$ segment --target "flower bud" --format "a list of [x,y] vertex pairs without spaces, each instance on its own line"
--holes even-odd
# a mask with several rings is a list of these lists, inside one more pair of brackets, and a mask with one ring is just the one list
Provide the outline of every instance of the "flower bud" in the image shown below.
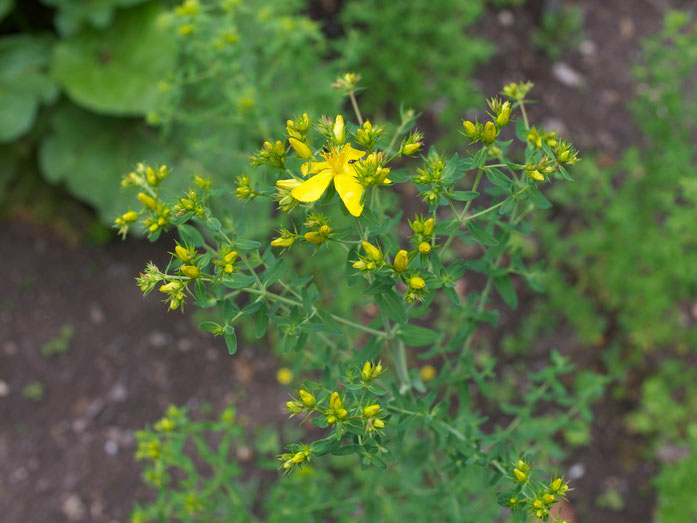
[[179,245],[178,244],[175,248],[175,253],[178,258],[183,261],[187,261],[191,259],[191,253],[185,248]]
[[340,145],[344,143],[345,139],[345,127],[344,120],[342,115],[337,115],[337,116],[332,129],[332,138],[335,144]]
[[409,287],[413,289],[418,290],[425,288],[426,285],[424,280],[420,277],[416,276],[412,276],[408,281]]
[[306,241],[307,241],[314,244],[320,244],[326,241],[326,237],[315,231],[312,231],[305,233],[304,237]]
[[526,474],[517,468],[515,468],[513,472],[517,481],[520,482],[525,482],[527,478],[527,474]]
[[318,229],[319,234],[325,238],[329,237],[331,233],[331,228],[327,225],[323,225]]
[[306,459],[306,453],[302,451],[299,451],[301,452],[297,452],[291,459],[291,462],[295,464],[303,463]]
[[426,365],[420,369],[420,374],[421,378],[424,382],[429,381],[435,378],[437,374],[436,369],[431,365]]
[[271,241],[271,245],[275,247],[289,247],[294,243],[295,239],[296,238],[290,237],[280,237]]
[[500,128],[504,127],[508,124],[510,120],[511,108],[509,102],[505,102],[502,107],[497,117],[496,121],[496,125]]
[[364,381],[370,381],[372,378],[371,374],[372,366],[371,362],[367,361],[366,361],[361,372],[361,376]]
[[291,137],[289,140],[290,144],[297,154],[300,157],[304,159],[310,158],[312,156],[312,152],[308,145],[301,141],[295,138]]
[[167,293],[172,293],[177,292],[180,288],[180,283],[176,281],[172,281],[163,285],[159,288],[160,292]]
[[329,405],[330,403],[330,408],[334,410],[338,410],[343,408],[343,404],[338,392],[333,392],[330,398]]
[[400,250],[395,257],[393,266],[395,271],[399,273],[403,272],[407,269],[408,263],[408,254],[406,250]]
[[127,211],[129,212],[124,213],[121,217],[122,220],[127,223],[135,222],[137,220],[138,216],[137,212],[131,211]]
[[303,389],[301,389],[298,393],[300,398],[303,403],[304,404],[309,407],[314,407],[316,404],[316,400],[314,396],[314,395]]
[[555,496],[552,494],[547,493],[549,494],[544,494],[542,499],[544,503],[549,505],[550,504],[554,503],[555,499]]
[[373,426],[376,428],[381,429],[379,428],[384,428],[385,424],[385,423],[383,420],[379,419],[374,419],[373,422]]
[[531,171],[527,171],[527,175],[532,179],[536,181],[540,181],[540,182],[545,180],[544,176],[538,171],[540,170],[533,170]]
[[431,249],[431,245],[427,242],[421,242],[418,247],[418,248],[419,253],[426,255],[430,253]]
[[149,185],[153,186],[157,185],[158,181],[159,181],[156,176],[154,171],[151,166],[150,168],[149,165],[146,169],[146,179]]
[[194,265],[185,265],[180,268],[180,271],[186,276],[192,278],[198,278],[200,275],[200,271],[198,267]]
[[362,246],[369,258],[376,262],[382,261],[382,254],[379,249],[368,242],[362,241]]
[[423,231],[424,235],[430,235],[434,232],[435,222],[433,218],[430,218],[424,222]]
[[150,209],[154,209],[156,207],[156,203],[154,199],[150,196],[146,194],[141,192],[142,193],[138,193],[137,197],[140,202],[145,206]]
[[380,410],[380,406],[379,404],[376,404],[365,407],[363,410],[363,414],[365,418],[370,418],[376,415]]
[[464,121],[463,124],[465,132],[465,133],[468,137],[473,138],[473,139],[477,137],[477,130],[476,126],[473,122],[469,121]]
[[490,121],[485,124],[484,130],[483,137],[484,142],[488,145],[493,143],[496,139],[497,131],[495,124]]
[[414,143],[410,144],[406,144],[402,149],[402,154],[406,156],[410,156],[417,152],[420,149],[421,145],[420,143]]

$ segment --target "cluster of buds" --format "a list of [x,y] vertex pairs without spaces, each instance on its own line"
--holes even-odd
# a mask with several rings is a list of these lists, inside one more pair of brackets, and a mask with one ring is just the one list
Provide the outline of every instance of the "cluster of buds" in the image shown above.
[[400,154],[404,156],[411,156],[420,150],[423,144],[424,135],[418,131],[412,131],[407,138],[403,140],[400,149]]
[[286,403],[286,410],[293,416],[315,408],[317,404],[317,400],[313,394],[304,389],[300,389],[298,392],[298,399],[292,399]]
[[355,92],[357,85],[361,78],[360,74],[349,72],[342,75],[344,76],[338,78],[333,84],[332,82],[332,87],[344,90],[348,94]]
[[180,216],[190,212],[197,217],[202,219],[206,217],[206,207],[204,201],[205,197],[202,195],[194,188],[189,188],[184,196],[180,198],[174,206],[174,211]]
[[374,405],[369,405],[363,408],[361,413],[362,417],[365,421],[365,428],[368,433],[372,432],[378,429],[381,429],[385,427],[385,421],[379,417],[382,413],[381,412],[381,408],[379,404],[372,404]]
[[113,221],[118,228],[118,233],[124,238],[125,238],[131,225],[136,222],[140,215],[134,211],[130,210],[118,217]]
[[412,275],[406,279],[407,288],[405,294],[405,301],[408,303],[412,303],[422,301],[424,297],[423,295],[426,291],[426,281],[417,274]]
[[138,447],[135,456],[136,459],[147,459],[156,460],[161,456],[162,452],[161,444],[156,435],[140,431],[137,433],[138,441]]
[[253,155],[249,157],[250,162],[252,166],[267,165],[281,169],[285,168],[286,148],[283,142],[277,140],[273,145],[267,141],[263,142],[262,148]]
[[169,432],[173,431],[175,427],[179,424],[184,417],[184,412],[180,409],[175,406],[170,406],[167,410],[166,415],[154,424],[154,429],[159,432]]
[[526,483],[529,479],[531,471],[531,465],[527,462],[521,459],[519,459],[515,465],[513,472],[515,481],[522,483]]
[[547,146],[552,147],[556,147],[558,143],[558,140],[555,129],[548,132],[543,129],[538,129],[533,125],[527,132],[527,141],[533,144],[538,148],[542,148],[543,141]]
[[375,148],[380,138],[383,134],[385,130],[385,126],[373,126],[370,121],[366,121],[356,132],[356,142],[370,151]]
[[530,179],[540,182],[544,181],[556,170],[553,163],[546,155],[534,164],[530,162],[524,167],[526,174]]
[[150,211],[149,215],[144,218],[143,223],[144,225],[150,233],[155,233],[162,229],[166,230],[167,226],[170,222],[171,210],[165,203],[159,200],[156,200],[148,194],[142,192],[138,194],[138,200]]
[[237,186],[236,191],[236,196],[238,199],[250,201],[261,194],[253,188],[250,178],[244,174],[237,176],[235,182]]
[[175,11],[177,15],[184,16],[192,16],[197,14],[199,10],[199,0],[185,0],[181,5],[177,6]]
[[292,197],[291,193],[294,188],[303,183],[301,180],[294,178],[285,179],[277,180],[276,185],[276,192],[273,198],[278,202],[278,207],[284,212],[289,212],[299,205],[299,201]]
[[510,121],[511,111],[511,104],[509,101],[503,102],[498,98],[493,98],[487,101],[487,102],[493,114],[490,114],[498,130],[508,125]]
[[180,307],[183,307],[185,296],[185,292],[187,289],[185,282],[178,280],[172,280],[160,286],[159,290],[167,296],[164,301],[169,304],[170,310],[175,310]]
[[290,231],[286,228],[279,229],[280,236],[271,241],[271,245],[275,247],[290,248],[288,247],[292,246],[298,236]]
[[303,466],[311,459],[311,451],[309,447],[305,445],[301,445],[301,449],[294,453],[284,453],[278,456],[278,459],[283,462],[281,468],[286,472],[290,473],[294,468]]
[[329,219],[320,213],[310,213],[308,216],[304,225],[309,229],[313,229],[304,234],[303,238],[308,242],[316,245],[320,245],[328,240],[332,231]]
[[557,160],[558,164],[565,164],[571,166],[577,163],[580,159],[578,156],[578,152],[574,149],[570,143],[563,139],[559,139],[556,144],[555,149],[555,153]]
[[363,241],[362,245],[365,255],[359,256],[359,260],[353,263],[352,267],[364,273],[369,273],[384,265],[384,257],[380,248],[373,245],[367,241]]
[[361,371],[361,378],[366,386],[369,384],[375,379],[379,377],[386,371],[383,367],[379,361],[377,365],[367,361],[364,365]]
[[344,407],[343,401],[339,393],[335,391],[332,394],[329,401],[329,408],[325,415],[325,419],[328,425],[336,424],[336,421],[345,419],[348,413],[348,412]]
[[520,101],[524,99],[527,95],[534,85],[532,82],[522,82],[518,83],[511,83],[505,86],[502,91],[502,94],[508,98],[516,101]]
[[446,164],[442,156],[438,155],[430,154],[424,162],[423,166],[416,169],[417,174],[414,178],[414,182],[421,185],[438,184],[441,182],[442,175]]
[[162,165],[156,169],[153,168],[141,162],[136,165],[136,169],[125,176],[121,181],[121,185],[125,188],[138,186],[139,187],[156,187],[169,176],[169,171],[166,165]]
[[225,245],[221,247],[219,254],[219,258],[213,260],[213,262],[218,268],[221,274],[226,275],[232,274],[236,269],[235,264],[238,256],[238,252],[228,245]]
[[383,152],[373,152],[358,163],[354,164],[356,178],[359,183],[365,187],[372,187],[386,184],[391,182],[387,178],[391,169],[387,167],[383,167]]
[[145,296],[148,294],[163,280],[162,272],[150,261],[146,266],[145,273],[141,273],[137,279],[136,277],[137,284]]
[[414,234],[410,236],[410,239],[418,245],[420,245],[425,242],[431,242],[435,227],[435,222],[433,218],[424,219],[423,216],[416,215],[413,221],[409,221],[409,225]]
[[303,113],[303,115],[292,120],[287,120],[286,125],[286,130],[289,138],[293,138],[302,142],[306,142],[308,134],[311,128],[312,124],[311,120],[307,113]]
[[488,114],[492,119],[484,124],[477,121],[473,122],[468,120],[463,122],[464,132],[465,136],[471,139],[473,143],[478,141],[483,143],[488,146],[492,145],[495,141],[501,129],[510,123],[512,107],[510,101],[503,102],[498,98],[493,98],[487,101],[492,112]]

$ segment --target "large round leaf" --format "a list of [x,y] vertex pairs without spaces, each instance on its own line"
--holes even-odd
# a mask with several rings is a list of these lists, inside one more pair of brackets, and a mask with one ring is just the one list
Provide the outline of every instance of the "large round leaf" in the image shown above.
[[53,39],[45,36],[16,35],[0,38],[0,142],[10,142],[23,134],[32,126],[37,111],[41,103],[53,100],[57,94],[57,87],[47,75],[48,59]]
[[141,7],[121,12],[115,18],[113,24],[103,31],[87,28],[57,44],[53,57],[53,70],[56,77],[70,97],[78,104],[93,111],[116,115],[142,115],[148,113],[154,106],[158,93],[158,83],[169,74],[175,65],[176,55],[176,39],[158,21],[160,10],[157,5],[145,5]]
[[[120,182],[123,175],[131,170],[139,160],[158,164],[168,159],[164,147],[152,130],[145,127],[137,120],[94,115],[71,105],[66,104],[55,111],[52,121],[52,133],[42,142],[39,152],[40,166],[45,177],[52,182],[64,182],[71,193],[96,208],[105,223],[113,223],[113,218],[135,204],[133,191],[120,191]],[[188,182],[188,172],[176,170],[165,186],[175,191],[182,190]]]
[[128,7],[143,3],[145,0],[91,0],[87,1],[65,0],[42,0],[42,3],[49,5],[56,8],[55,21],[55,25],[61,35],[67,36],[77,31],[83,26],[85,22],[89,22],[94,28],[104,28],[110,24],[113,18],[116,8],[123,7]]

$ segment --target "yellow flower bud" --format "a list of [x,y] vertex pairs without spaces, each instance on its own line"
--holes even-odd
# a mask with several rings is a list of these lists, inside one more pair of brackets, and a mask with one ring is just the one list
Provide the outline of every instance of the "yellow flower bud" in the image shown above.
[[380,410],[380,406],[379,404],[376,404],[365,407],[363,410],[363,414],[365,418],[370,418],[376,415]]
[[275,247],[288,247],[292,245],[294,243],[295,239],[292,237],[280,237],[271,241],[271,245]]
[[330,408],[334,410],[338,410],[342,408],[344,406],[343,405],[342,401],[338,392],[333,392],[330,399],[329,404],[330,404]]
[[191,253],[185,248],[179,245],[178,244],[175,248],[175,253],[178,258],[183,261],[188,261],[191,257]]
[[231,264],[225,264],[223,268],[223,269],[226,274],[231,274],[233,271],[234,273],[234,266]]
[[555,480],[551,482],[550,487],[551,490],[555,492],[559,491],[562,485],[562,481],[561,478],[556,478]]
[[395,257],[393,266],[395,271],[399,273],[403,272],[407,269],[408,263],[408,254],[406,250],[400,250]]
[[137,221],[138,215],[136,212],[132,211],[128,211],[121,216],[122,220],[127,223],[133,222]]
[[372,366],[371,362],[367,361],[366,361],[361,372],[361,375],[364,381],[367,381],[371,379],[371,372]]
[[495,140],[497,135],[497,131],[496,127],[493,122],[490,121],[485,124],[483,136],[484,141],[487,145],[493,143]]
[[497,126],[500,128],[505,126],[509,123],[511,111],[510,102],[505,102],[502,107],[497,117],[496,122]]
[[383,420],[379,419],[374,419],[373,422],[373,426],[376,428],[384,428],[385,424],[385,423]]
[[474,123],[470,121],[464,121],[463,124],[465,131],[466,135],[471,138],[475,138],[477,134],[477,129]]
[[555,496],[551,494],[545,494],[542,499],[544,503],[549,505],[550,504],[554,503],[555,499]]
[[421,242],[418,247],[418,249],[419,253],[424,254],[429,254],[431,250],[431,245],[427,242]]
[[285,367],[281,367],[283,368],[279,368],[276,374],[276,378],[278,382],[283,385],[287,385],[291,382],[293,378],[293,374],[291,370]]
[[409,156],[413,155],[415,153],[420,149],[421,145],[420,143],[411,143],[413,144],[408,144],[403,147],[402,152],[404,155]]
[[295,454],[292,459],[291,458],[292,463],[298,464],[303,462],[306,460],[306,456],[305,452],[301,451]]
[[319,234],[325,238],[329,237],[331,233],[331,228],[327,225],[322,225],[319,229]]
[[295,151],[298,155],[300,157],[304,159],[310,158],[312,156],[312,152],[308,145],[301,141],[295,138],[291,137],[289,140],[290,144]]
[[158,180],[153,169],[152,168],[148,166],[146,169],[146,179],[148,183],[148,184],[153,186],[157,184]]
[[532,170],[534,171],[527,171],[528,176],[532,179],[536,181],[544,181],[545,179],[543,175],[537,170]]
[[298,393],[301,400],[306,406],[310,407],[314,407],[316,404],[316,400],[314,396],[314,395],[303,389],[301,389]]
[[425,235],[430,235],[434,232],[435,222],[433,218],[430,218],[424,222],[423,231]]
[[379,249],[368,242],[362,241],[362,246],[364,250],[370,259],[377,262],[382,261],[382,254]]
[[186,276],[192,278],[198,278],[200,274],[200,271],[198,267],[194,265],[185,265],[180,268],[180,271]]
[[353,263],[352,267],[359,270],[363,270],[366,269],[367,265],[363,260],[359,260],[359,261]]
[[338,145],[343,144],[345,140],[345,127],[344,120],[342,115],[337,115],[332,131],[332,137],[334,142]]
[[347,415],[348,413],[346,409],[340,408],[342,409],[338,409],[335,413],[336,418],[340,419],[344,419]]
[[157,223],[154,223],[150,225],[148,229],[151,233],[153,233],[157,231],[159,227]]
[[236,259],[238,255],[238,251],[232,251],[230,252],[224,256],[224,261],[227,263],[231,263]]
[[413,276],[408,280],[409,286],[413,289],[418,290],[422,289],[426,286],[425,282],[422,278],[417,276]]
[[522,482],[526,481],[527,477],[527,474],[526,474],[517,468],[515,468],[513,472],[517,481]]
[[420,369],[420,375],[423,381],[429,381],[436,377],[437,373],[436,369],[431,365],[426,365]]
[[162,285],[159,289],[160,291],[164,293],[171,293],[176,292],[178,291],[180,287],[180,283],[178,282],[173,281]]
[[150,209],[154,209],[156,206],[156,201],[150,196],[146,194],[141,192],[142,193],[138,193],[137,197],[140,202],[145,206]]
[[320,244],[326,241],[326,237],[322,236],[319,232],[311,231],[312,232],[307,232],[304,236],[305,240],[311,243],[318,244]]

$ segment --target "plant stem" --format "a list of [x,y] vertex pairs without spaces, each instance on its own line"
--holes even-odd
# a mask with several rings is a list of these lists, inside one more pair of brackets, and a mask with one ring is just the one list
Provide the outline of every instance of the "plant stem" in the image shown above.
[[357,119],[360,126],[362,126],[364,122],[359,109],[355,95],[353,91],[349,91],[348,93]]

